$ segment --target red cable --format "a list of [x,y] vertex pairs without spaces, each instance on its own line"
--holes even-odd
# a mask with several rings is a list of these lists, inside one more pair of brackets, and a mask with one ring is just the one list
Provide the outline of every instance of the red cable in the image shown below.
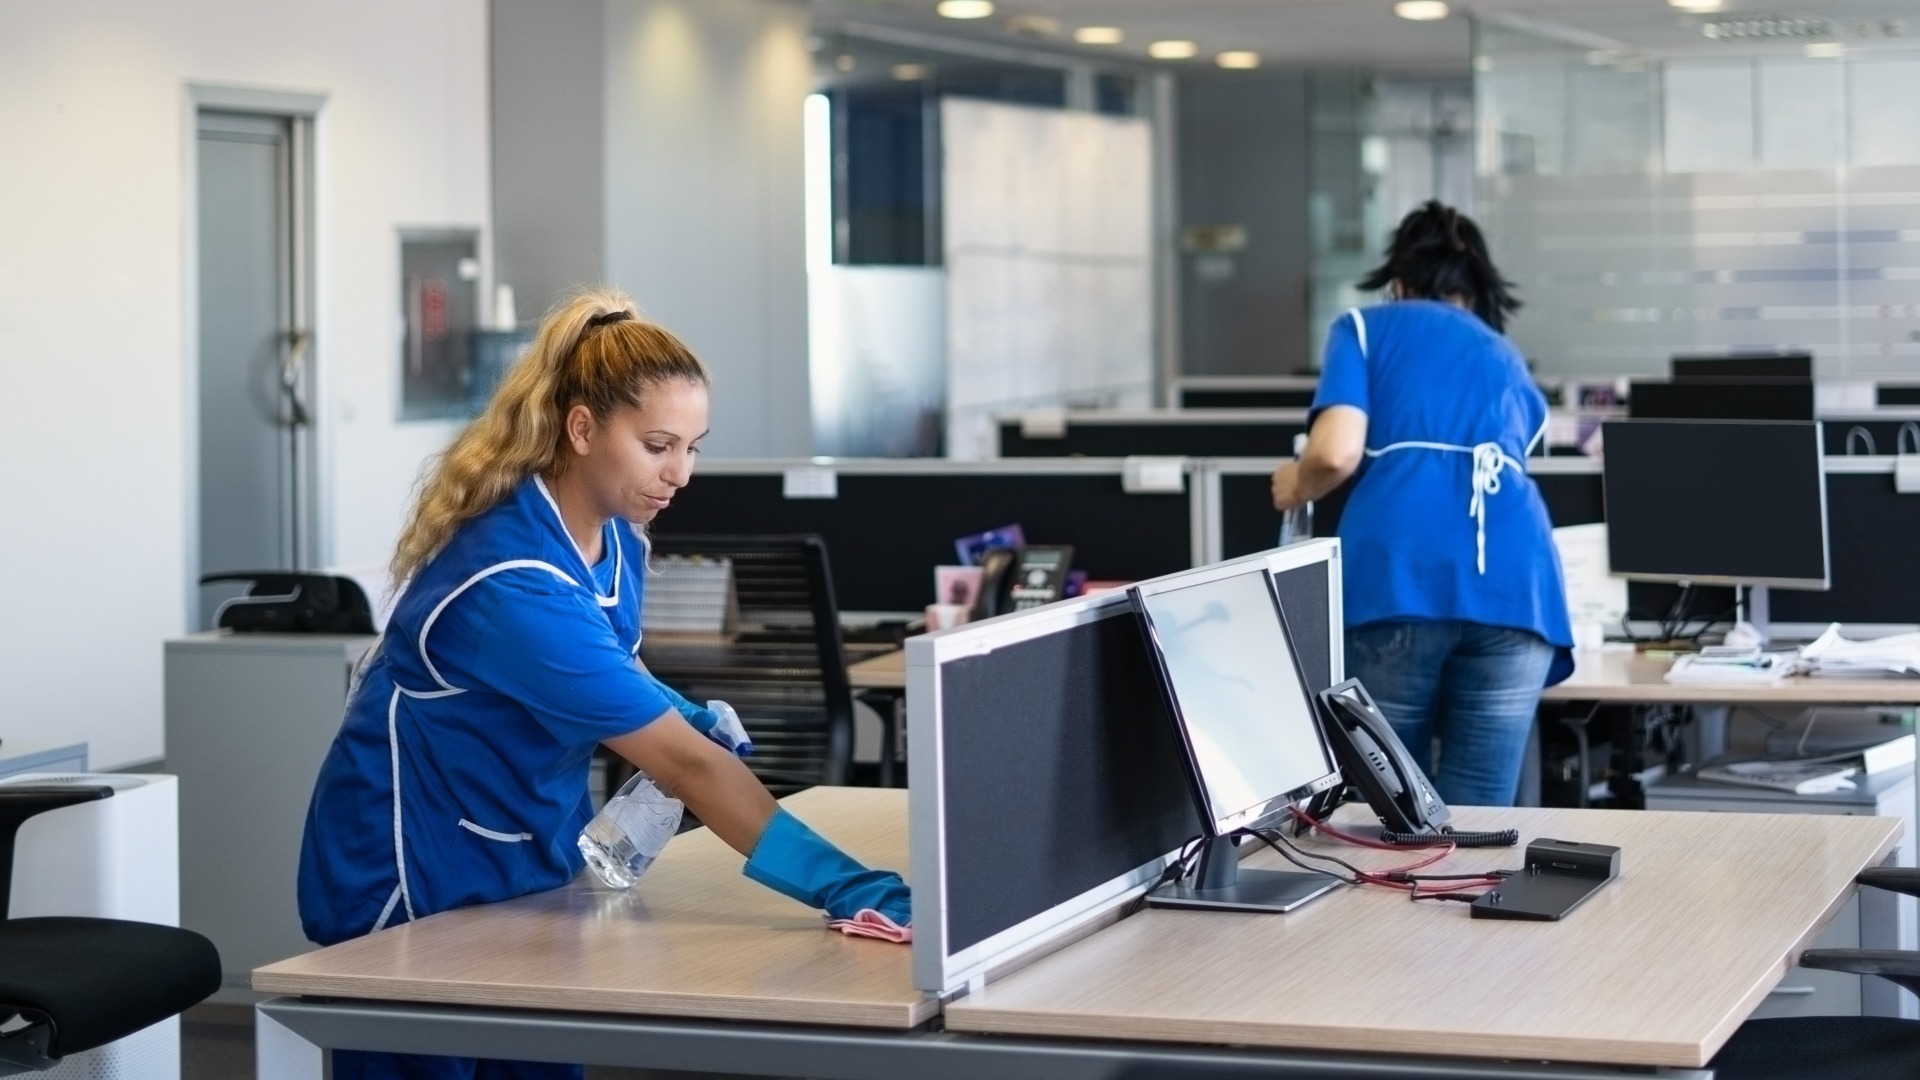
[[[1457,880],[1444,884],[1426,885],[1422,882],[1394,880],[1391,875],[1399,874],[1406,875],[1444,860],[1457,850],[1457,845],[1450,839],[1432,849],[1434,853],[1423,859],[1405,866],[1380,870],[1356,871],[1356,876],[1364,882],[1408,891],[1414,896],[1426,895],[1497,886],[1501,880],[1493,877]],[[1353,835],[1324,823],[1300,807],[1294,805],[1289,811],[1318,831],[1355,846],[1377,850],[1402,851],[1402,847]]]

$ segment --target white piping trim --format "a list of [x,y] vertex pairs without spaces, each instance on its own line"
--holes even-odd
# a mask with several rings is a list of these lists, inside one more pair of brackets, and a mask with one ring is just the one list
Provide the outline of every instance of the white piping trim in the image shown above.
[[1362,312],[1359,307],[1349,309],[1348,313],[1351,317],[1354,323],[1358,340],[1358,344],[1364,360],[1369,358],[1368,336],[1367,329]]
[[615,560],[613,592],[611,596],[600,594],[592,578],[592,566],[567,529],[565,521],[556,501],[540,476],[536,474],[532,479],[554,514],[561,531],[575,551],[582,567],[587,572],[588,582],[587,587],[595,596],[600,606],[609,607],[618,605],[620,580],[623,564],[623,554],[616,535],[609,541],[605,535],[610,521],[602,525],[603,543],[612,542]]
[[397,709],[402,692],[397,687],[390,699],[389,712],[389,735],[393,808],[392,823],[396,864],[398,879],[397,891],[403,903],[409,922],[415,918],[407,885],[405,868],[400,758],[397,731]]
[[533,840],[533,835],[529,832],[522,832],[510,834],[482,827],[467,819],[461,818],[458,822],[459,826],[473,833],[492,840],[509,843],[515,843]]
[[401,886],[397,884],[388,899],[373,927],[371,932],[377,932],[384,929],[401,896]]
[[[432,663],[427,651],[427,638],[436,620],[448,605],[470,587],[491,576],[509,570],[525,568],[544,569],[571,585],[579,587],[579,583],[560,569],[544,561],[523,559],[498,563],[477,572],[439,601],[422,624],[417,643],[418,652],[427,671],[445,692],[463,692],[461,688],[455,687],[444,679]],[[406,691],[410,696],[419,697],[446,696],[442,693]]]

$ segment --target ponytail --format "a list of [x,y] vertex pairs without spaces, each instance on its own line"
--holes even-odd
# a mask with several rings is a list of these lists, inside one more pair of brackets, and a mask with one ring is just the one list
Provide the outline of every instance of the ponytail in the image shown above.
[[1430,200],[1402,219],[1388,247],[1385,260],[1358,283],[1362,290],[1377,291],[1397,281],[1403,297],[1446,300],[1457,297],[1495,331],[1504,332],[1505,319],[1522,306],[1513,294],[1514,284],[1503,278],[1492,262],[1480,230],[1470,218],[1435,200]]
[[631,299],[613,289],[588,289],[560,303],[548,314],[531,346],[511,368],[481,415],[468,425],[433,465],[401,534],[390,567],[395,584],[404,583],[423,567],[463,524],[503,501],[530,475],[556,476],[566,468],[564,418],[574,405],[586,405],[602,423],[623,407],[639,407],[646,392],[665,381],[680,380],[704,387],[710,383],[704,366],[671,332],[640,318]]

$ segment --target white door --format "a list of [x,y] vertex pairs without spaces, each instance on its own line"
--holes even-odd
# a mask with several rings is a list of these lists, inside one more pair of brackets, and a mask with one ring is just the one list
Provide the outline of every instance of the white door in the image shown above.
[[[198,115],[197,152],[198,308],[198,563],[200,574],[309,567],[313,550],[311,431],[306,401],[312,376],[305,363],[309,352],[307,120],[295,117],[203,110]],[[241,585],[213,585],[200,589],[199,627],[206,628],[218,602],[243,590]]]

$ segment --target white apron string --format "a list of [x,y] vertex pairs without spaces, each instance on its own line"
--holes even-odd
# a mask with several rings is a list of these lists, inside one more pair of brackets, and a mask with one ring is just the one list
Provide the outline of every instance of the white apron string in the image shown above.
[[1365,451],[1367,458],[1378,458],[1388,453],[1413,449],[1470,454],[1472,458],[1471,491],[1468,512],[1476,524],[1477,571],[1484,576],[1486,568],[1486,546],[1485,525],[1486,497],[1500,492],[1502,471],[1509,468],[1524,475],[1524,465],[1506,453],[1498,442],[1489,441],[1469,446],[1423,441],[1405,441]]

